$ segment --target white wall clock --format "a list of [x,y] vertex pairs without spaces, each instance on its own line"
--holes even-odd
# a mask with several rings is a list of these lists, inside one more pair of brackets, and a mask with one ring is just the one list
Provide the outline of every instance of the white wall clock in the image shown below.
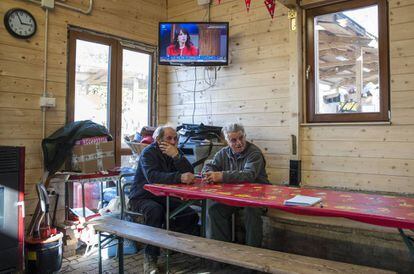
[[8,32],[13,36],[20,39],[26,39],[32,37],[36,33],[37,25],[35,19],[32,14],[23,9],[15,8],[8,10],[4,17],[4,24]]

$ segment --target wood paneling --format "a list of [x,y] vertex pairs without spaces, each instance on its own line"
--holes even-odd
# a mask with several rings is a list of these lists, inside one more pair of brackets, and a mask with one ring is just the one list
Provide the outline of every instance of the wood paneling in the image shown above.
[[[288,175],[288,163],[290,151],[289,142],[290,93],[289,88],[289,22],[286,16],[288,10],[281,5],[277,7],[274,20],[271,19],[263,3],[252,1],[250,12],[247,14],[244,2],[237,0],[226,0],[219,5],[214,1],[211,6],[210,13],[211,21],[228,21],[230,25],[230,39],[229,44],[230,64],[218,71],[216,86],[210,87],[205,83],[204,68],[197,68],[197,81],[195,81],[195,73],[194,68],[167,68],[168,72],[166,88],[161,91],[166,97],[166,121],[173,124],[186,123],[192,123],[193,117],[194,95],[196,100],[194,115],[194,123],[202,123],[222,126],[231,122],[240,122],[246,127],[247,138],[261,148],[265,154],[270,181],[274,183],[286,182]],[[168,1],[168,20],[187,21],[196,20],[206,15],[207,9],[197,5],[196,1]],[[215,73],[210,71],[210,76]]]
[[[26,146],[26,216],[29,221],[37,201],[34,186],[42,177],[42,154],[40,145],[42,138],[42,113],[39,106],[39,99],[43,92],[43,77],[45,12],[37,5],[23,1],[3,0],[0,3],[0,11],[2,15],[11,8],[23,8],[32,13],[37,21],[38,31],[30,40],[20,40],[13,37],[5,30],[4,25],[0,23],[0,145]],[[165,20],[166,14],[165,0],[126,0],[122,1],[100,0],[94,2],[92,15],[84,15],[57,6],[49,15],[48,44],[48,72],[47,91],[49,95],[56,98],[56,108],[51,109],[46,112],[46,137],[65,124],[66,107],[67,49],[67,27],[71,25],[151,44],[156,45],[158,37],[158,22]],[[78,6],[80,1],[68,0],[67,4]],[[165,97],[161,97],[159,101],[161,105],[165,105]],[[160,70],[160,78],[164,78],[165,71]]]
[[[224,1],[219,5],[212,3],[210,16],[216,21],[230,21],[230,47],[231,61],[229,65],[218,72],[217,84],[208,90],[195,93],[196,105],[194,121],[217,125],[222,125],[229,122],[240,122],[245,124],[249,139],[263,149],[268,160],[268,171],[273,182],[278,183],[287,180],[290,136],[289,131],[289,122],[293,114],[290,108],[297,98],[290,92],[289,65],[291,38],[286,17],[287,9],[278,5],[275,19],[271,20],[266,10],[255,3],[250,13],[246,13],[243,1]],[[303,184],[307,185],[350,189],[404,193],[414,193],[414,97],[414,31],[414,19],[411,15],[414,8],[414,0],[390,0],[389,4],[390,36],[390,68],[392,125],[305,126],[301,127],[301,137],[300,144],[302,156]],[[194,78],[193,68],[168,68],[167,87],[161,91],[166,97],[166,111],[164,119],[171,123],[192,122]],[[168,18],[180,21],[193,20],[197,16],[204,16],[205,10],[192,2],[184,1],[168,1]],[[196,87],[199,91],[207,88],[202,79],[202,69],[198,68]]]
[[414,71],[414,17],[411,16],[414,9],[414,0],[389,0],[390,41],[391,121],[392,125],[377,125],[319,126],[302,128],[303,178],[304,185],[331,187],[414,194],[414,92],[414,83],[413,79]]
[[[272,182],[279,183],[288,181],[289,139],[289,122],[292,114],[290,108],[292,100],[297,100],[290,91],[290,36],[288,28],[287,9],[279,4],[273,21],[262,3],[252,1],[251,11],[246,13],[244,1],[227,0],[218,5],[215,1],[211,7],[211,21],[228,21],[230,25],[230,65],[219,70],[216,86],[208,88],[204,80],[204,68],[197,68],[195,123],[222,125],[231,122],[242,122],[246,127],[248,138],[262,148],[267,159],[269,176]],[[414,83],[414,19],[411,15],[414,8],[414,0],[390,0],[390,61],[392,125],[363,126],[359,125],[338,126],[302,127],[301,136],[303,175],[303,184],[317,186],[406,193],[414,193]],[[42,177],[40,142],[42,138],[41,125],[42,114],[38,106],[38,99],[43,90],[44,13],[40,7],[23,1],[3,0],[0,5],[0,10],[3,14],[12,7],[21,7],[27,9],[36,17],[39,29],[37,34],[30,40],[19,40],[10,36],[0,23],[0,143],[7,145],[25,145],[27,153],[26,187],[27,209],[30,217],[36,196],[32,186]],[[193,0],[174,0],[164,1],[160,0],[124,1],[101,0],[94,3],[94,9],[90,17],[57,7],[50,15],[48,70],[48,92],[57,98],[57,107],[46,112],[47,136],[65,123],[66,107],[67,24],[73,25],[156,45],[158,22],[168,20],[188,21],[193,20],[207,20],[208,12]],[[163,123],[191,123],[193,110],[194,68],[159,67],[158,122]]]

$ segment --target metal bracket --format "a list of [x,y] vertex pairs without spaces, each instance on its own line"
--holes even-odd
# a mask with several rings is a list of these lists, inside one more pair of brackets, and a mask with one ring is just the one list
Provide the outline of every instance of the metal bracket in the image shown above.
[[186,202],[181,204],[181,205],[174,210],[175,211],[171,213],[169,217],[171,219],[175,218],[175,216],[176,216],[180,213],[185,209],[192,205],[197,201],[195,200],[190,200]]
[[21,206],[21,210],[22,218],[25,218],[25,203],[24,201],[20,201],[16,203],[17,206]]

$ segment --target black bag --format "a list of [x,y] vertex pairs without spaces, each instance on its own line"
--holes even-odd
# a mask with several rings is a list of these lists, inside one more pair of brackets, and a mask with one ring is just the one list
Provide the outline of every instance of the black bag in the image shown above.
[[103,136],[107,136],[108,141],[112,141],[112,137],[106,128],[89,120],[85,120],[83,121],[71,122],[55,131],[52,135],[42,140],[42,146],[44,161],[44,165],[47,171],[49,171],[49,176],[54,174],[62,165],[70,153],[76,141],[86,137]]
[[180,137],[179,142],[179,146],[181,146],[189,141],[195,141],[195,142],[199,141],[208,140],[214,142],[220,142],[221,138],[221,131],[222,127],[212,126],[206,126],[202,123],[198,125],[194,124],[183,124],[177,127],[177,132]]

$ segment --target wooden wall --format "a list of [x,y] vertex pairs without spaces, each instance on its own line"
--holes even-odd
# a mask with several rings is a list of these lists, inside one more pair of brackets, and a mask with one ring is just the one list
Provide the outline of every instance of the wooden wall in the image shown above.
[[[267,161],[267,170],[272,182],[279,183],[288,179],[289,143],[288,139],[289,135],[289,37],[287,13],[287,9],[279,4],[276,10],[275,17],[272,21],[262,1],[252,1],[250,13],[246,12],[244,0],[224,0],[219,6],[215,0],[211,7],[211,21],[220,21],[229,22],[230,26],[230,65],[218,71],[217,85],[204,91],[200,91],[208,87],[204,82],[204,68],[197,68],[196,107],[194,122],[217,125],[224,125],[231,122],[239,122],[245,125],[248,139],[256,144],[264,150]],[[194,81],[195,77],[194,68],[180,68],[168,67],[168,76],[160,91],[166,98],[166,113],[160,114],[164,121],[172,124],[187,123],[192,123]],[[197,6],[197,0],[169,0],[167,8],[169,21],[208,21],[208,8]]]
[[[3,23],[0,24],[0,145],[26,146],[26,174],[25,178],[26,188],[25,195],[27,216],[26,221],[30,221],[37,200],[34,186],[42,177],[42,157],[40,144],[42,139],[42,115],[39,105],[39,98],[43,91],[43,61],[45,16],[43,10],[38,5],[22,1],[10,0],[1,0],[0,5],[0,11],[2,18],[8,9],[17,7],[26,9],[34,15],[38,25],[38,32],[30,40],[21,40],[13,38],[5,29]],[[58,7],[49,13],[49,38],[48,73],[47,92],[57,98],[57,107],[46,112],[46,137],[65,123],[66,108],[67,46],[67,28],[68,24],[155,45],[157,41],[158,22],[165,19],[166,11],[165,0],[94,0],[92,15],[85,15]],[[67,4],[78,6],[81,1],[68,0]],[[89,1],[82,1],[85,5]]]
[[327,126],[302,127],[302,150],[303,180],[305,185],[339,187],[364,190],[414,194],[414,70],[414,16],[414,0],[389,0],[389,9],[390,50],[391,96],[391,125],[381,125],[375,126],[369,125]]
[[[301,97],[289,92],[289,70],[293,71],[290,63],[292,40],[288,27],[287,9],[278,3],[273,21],[261,1],[252,1],[250,13],[246,13],[244,1],[238,0],[224,0],[219,6],[215,0],[211,8],[211,21],[230,21],[230,46],[231,64],[219,70],[217,85],[205,91],[196,92],[197,109],[194,121],[220,125],[230,122],[241,122],[246,126],[248,138],[261,147],[265,151],[271,182],[280,183],[288,179],[288,161],[290,157],[289,137],[290,133],[289,123],[296,115],[290,108]],[[302,180],[304,185],[414,194],[414,99],[414,16],[414,0],[389,0],[391,79],[391,95],[392,125],[302,126],[300,142],[302,163]],[[169,68],[167,82],[163,83],[162,96],[166,96],[166,106],[165,121],[172,123],[192,122],[194,75],[194,68],[174,69]],[[207,8],[199,7],[194,0],[179,1],[172,0],[167,2],[168,19],[178,21],[207,20]],[[201,90],[207,86],[202,81],[203,69],[197,69],[197,89]]]

